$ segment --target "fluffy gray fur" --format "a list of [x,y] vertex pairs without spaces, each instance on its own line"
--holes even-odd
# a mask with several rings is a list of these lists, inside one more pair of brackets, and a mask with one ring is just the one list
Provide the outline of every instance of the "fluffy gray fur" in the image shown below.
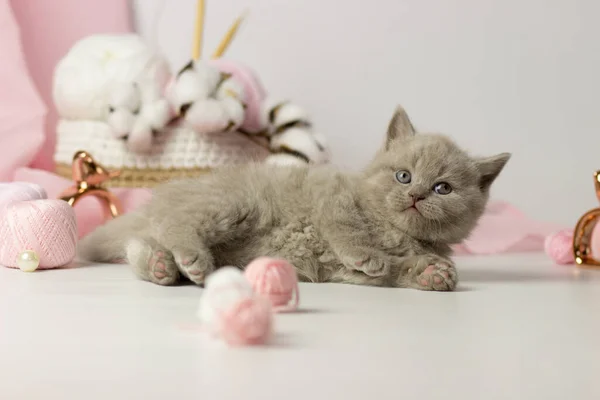
[[[398,108],[389,126],[385,145],[363,172],[352,174],[330,167],[288,167],[257,165],[221,168],[198,179],[171,182],[156,188],[151,202],[137,211],[112,220],[83,239],[79,247],[80,257],[91,261],[108,262],[125,258],[140,278],[162,285],[176,284],[182,276],[197,284],[202,284],[206,275],[220,266],[232,265],[242,268],[257,256],[271,256],[287,259],[296,267],[301,280],[312,282],[335,282],[381,286],[410,287],[426,290],[453,290],[457,282],[456,270],[450,258],[450,245],[462,242],[474,228],[488,200],[490,187],[511,156],[506,153],[487,158],[472,158],[445,135],[416,133],[404,109]],[[397,171],[409,171],[411,178],[408,184],[405,174],[397,178]],[[446,186],[436,192],[436,184],[446,182],[451,189]]]

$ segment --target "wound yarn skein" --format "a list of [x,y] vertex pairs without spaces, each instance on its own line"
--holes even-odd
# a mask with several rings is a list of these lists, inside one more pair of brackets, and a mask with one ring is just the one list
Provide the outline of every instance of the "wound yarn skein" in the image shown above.
[[573,240],[574,232],[570,229],[565,229],[550,235],[546,237],[544,244],[544,248],[547,255],[554,260],[555,263],[562,265],[574,264],[575,260],[573,252]]
[[263,296],[270,300],[276,312],[282,312],[293,311],[297,309],[299,301],[299,294],[297,273],[294,267],[287,260],[266,257],[262,257],[254,260],[247,266],[244,273],[255,293]]
[[221,338],[230,345],[237,346],[263,344],[270,338],[272,331],[273,311],[269,301],[253,292],[250,284],[239,269],[232,267],[223,267],[209,275],[206,280],[204,292],[201,298],[198,311],[198,315],[208,333]]
[[26,250],[34,251],[39,258],[39,269],[55,268],[66,265],[74,259],[76,251],[77,233],[77,227],[74,209],[66,201],[55,199],[47,199],[45,191],[37,185],[19,182],[0,184],[0,237],[4,239],[0,245],[0,264],[17,269],[17,259],[20,253]]

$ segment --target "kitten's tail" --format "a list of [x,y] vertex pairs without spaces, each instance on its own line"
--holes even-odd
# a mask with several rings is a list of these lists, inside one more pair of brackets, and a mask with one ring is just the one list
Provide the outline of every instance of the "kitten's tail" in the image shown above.
[[126,247],[130,239],[147,234],[149,228],[147,218],[135,212],[133,212],[116,218],[101,226],[80,240],[77,251],[79,256],[82,260],[98,262],[115,262],[126,258]]

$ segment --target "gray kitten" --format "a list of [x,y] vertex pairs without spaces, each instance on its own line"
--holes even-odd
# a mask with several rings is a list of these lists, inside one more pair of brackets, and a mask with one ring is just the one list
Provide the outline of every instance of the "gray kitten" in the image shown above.
[[131,264],[139,278],[163,285],[174,285],[182,275],[196,284],[202,284],[207,274],[221,266],[232,265],[242,268],[257,256],[272,256],[286,259],[295,265],[301,280],[312,282],[335,282],[446,291],[456,288],[457,274],[450,257],[450,245],[462,242],[474,228],[488,200],[490,187],[511,156],[507,153],[487,158],[472,158],[444,135],[416,134],[404,110],[399,107],[389,125],[385,146],[362,173],[352,174],[326,166],[300,167],[279,167],[256,165],[221,168],[201,178],[168,183],[156,188],[151,202],[137,211],[112,220],[82,240],[79,255],[91,261],[108,262],[124,258]]

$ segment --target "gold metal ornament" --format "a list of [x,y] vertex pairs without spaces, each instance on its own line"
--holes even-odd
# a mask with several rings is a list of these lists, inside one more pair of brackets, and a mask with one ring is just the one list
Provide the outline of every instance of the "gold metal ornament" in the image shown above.
[[[579,220],[575,228],[573,240],[573,250],[576,264],[580,266],[595,267],[600,267],[600,261],[594,258],[591,249],[591,241],[593,230],[596,224],[600,219],[600,208],[595,208],[585,213]],[[596,196],[600,202],[600,170],[594,173],[594,183]]]
[[59,197],[67,202],[74,207],[79,200],[87,196],[93,196],[100,200],[103,205],[106,218],[114,218],[118,216],[122,213],[122,208],[120,200],[112,193],[105,188],[103,184],[110,179],[120,175],[120,171],[109,171],[104,167],[95,161],[91,155],[84,151],[79,151],[73,156],[72,171],[72,178],[75,184],[74,186],[63,191]]

